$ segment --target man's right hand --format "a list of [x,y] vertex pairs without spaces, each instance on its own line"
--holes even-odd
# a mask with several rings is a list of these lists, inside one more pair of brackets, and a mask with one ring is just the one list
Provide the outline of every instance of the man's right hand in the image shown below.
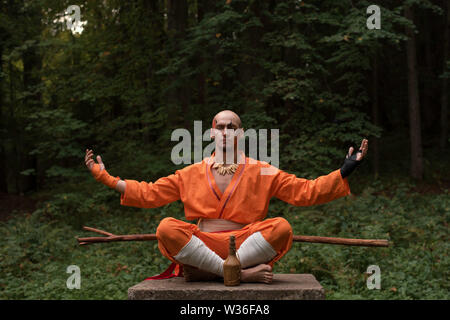
[[92,159],[93,151],[89,149],[86,149],[85,162],[86,166],[91,172],[91,173],[96,180],[111,188],[123,193],[125,190],[126,185],[125,181],[120,180],[120,177],[114,177],[110,175],[106,170],[101,158],[99,154],[97,157],[98,164]]
[[[92,158],[93,154],[93,150],[87,149],[86,148],[85,163],[88,169],[92,171],[92,169],[94,166],[95,162]],[[104,169],[105,169],[105,167],[99,154],[97,157],[98,164],[100,165],[100,171]]]

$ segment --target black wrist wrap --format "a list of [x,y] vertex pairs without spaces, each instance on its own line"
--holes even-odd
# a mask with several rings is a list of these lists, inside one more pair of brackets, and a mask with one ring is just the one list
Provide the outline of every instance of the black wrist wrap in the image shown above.
[[362,150],[360,149],[352,155],[350,157],[347,153],[346,159],[345,157],[344,162],[340,170],[342,178],[346,178],[348,176],[359,166],[362,161],[363,160],[357,161],[356,158],[357,153],[362,153]]

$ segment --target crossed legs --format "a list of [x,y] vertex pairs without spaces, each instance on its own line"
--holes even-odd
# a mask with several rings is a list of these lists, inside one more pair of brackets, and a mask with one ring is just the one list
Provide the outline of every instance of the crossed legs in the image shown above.
[[[261,282],[270,283],[272,279],[272,269],[273,263],[281,258],[290,248],[292,244],[292,228],[284,218],[274,218],[250,224],[239,230],[217,233],[202,232],[196,225],[188,223],[172,218],[164,218],[157,229],[158,246],[162,254],[173,261],[185,265],[186,274],[192,276],[195,272],[195,268],[205,271],[209,274],[206,279],[223,276],[223,262],[228,254],[228,240],[230,235],[234,234],[236,239],[237,254],[242,264],[241,282]],[[199,278],[194,276],[194,280]]]

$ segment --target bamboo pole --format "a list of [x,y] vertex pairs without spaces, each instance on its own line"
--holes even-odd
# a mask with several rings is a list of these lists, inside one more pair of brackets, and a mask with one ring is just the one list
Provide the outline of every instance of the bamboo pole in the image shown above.
[[[327,237],[315,236],[293,235],[293,242],[297,242],[320,243],[341,245],[358,246],[383,247],[388,247],[389,244],[388,240],[382,239],[353,239],[343,238]],[[83,227],[84,230],[90,231],[105,235],[107,237],[89,237],[77,238],[80,245],[86,245],[94,243],[104,242],[125,241],[152,241],[157,239],[155,234],[139,234],[121,235],[117,235],[98,229],[87,227]]]

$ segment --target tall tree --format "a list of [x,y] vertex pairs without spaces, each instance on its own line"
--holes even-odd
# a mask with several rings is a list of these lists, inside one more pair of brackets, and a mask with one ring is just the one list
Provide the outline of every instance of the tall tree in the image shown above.
[[[372,77],[372,85],[371,83],[372,91],[372,121],[375,126],[380,126],[379,108],[379,104],[378,91],[379,91],[378,84],[378,58],[376,52],[373,58]],[[379,167],[380,152],[379,147],[379,138],[373,137],[371,144],[371,149],[373,149],[372,153],[373,167],[374,174],[376,179],[378,177],[380,168]]]
[[[185,35],[188,24],[188,4],[187,0],[167,0],[167,31],[170,43],[172,46],[172,52],[176,52],[181,49],[179,42]],[[169,109],[169,120],[172,124],[176,124],[177,120],[182,119],[185,126],[188,126],[187,120],[189,95],[186,83],[179,83],[179,78],[175,73],[168,76],[168,84],[172,87],[168,94]]]
[[434,64],[432,48],[433,44],[433,21],[429,21],[431,20],[430,14],[428,10],[423,10],[424,22],[423,27],[425,31],[423,37],[422,41],[424,42],[424,61],[423,76],[420,77],[423,79],[423,107],[422,111],[423,119],[423,129],[425,133],[428,130],[433,130],[433,123],[435,114],[434,110],[434,106],[432,102],[433,92],[435,81],[435,76],[433,70],[433,62]]
[[[445,149],[447,145],[448,141],[448,120],[449,88],[449,84],[448,77],[444,76],[442,80],[441,103],[441,107],[440,126],[441,130],[440,137],[440,148]],[[445,73],[447,69],[447,65],[450,60],[449,52],[450,32],[450,5],[448,1],[444,1],[446,5],[444,17],[445,17],[443,40],[444,47],[443,54],[443,72]]]
[[[207,113],[207,90],[206,83],[207,75],[204,68],[207,64],[208,59],[204,55],[203,51],[200,51],[197,58],[197,65],[199,69],[197,76],[197,97],[196,102],[200,109],[201,114]],[[215,14],[215,2],[208,0],[197,0],[197,25],[202,22],[206,15],[211,14]]]
[[3,80],[5,76],[3,72],[3,59],[2,59],[4,35],[4,31],[0,26],[0,32],[1,36],[0,41],[0,142],[0,192],[7,193],[8,189],[7,186],[7,179],[6,162],[5,160],[6,156],[5,149],[3,141],[4,141],[6,131],[4,118],[5,116],[3,113],[4,99],[3,94],[4,96]]
[[[410,136],[410,154],[411,158],[410,167],[410,173],[412,177],[421,180],[423,177],[423,158],[422,143],[421,128],[420,105],[418,81],[417,61],[416,50],[416,39],[413,27],[406,27],[406,32],[408,39],[406,44],[408,89],[409,130]],[[406,6],[404,10],[404,16],[414,24],[414,9],[410,6]]]

